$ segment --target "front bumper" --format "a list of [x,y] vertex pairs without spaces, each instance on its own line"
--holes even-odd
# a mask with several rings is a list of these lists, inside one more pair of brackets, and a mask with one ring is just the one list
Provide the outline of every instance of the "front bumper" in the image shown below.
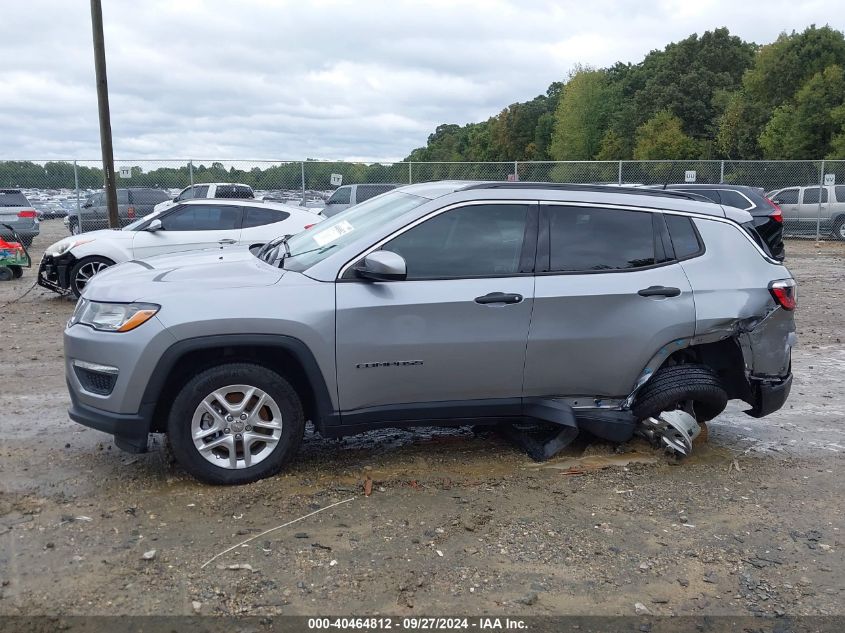
[[39,267],[38,280],[39,285],[64,295],[70,289],[70,271],[76,260],[74,256],[68,252],[64,254],[56,256],[45,254],[43,257]]
[[792,372],[786,376],[778,379],[755,379],[752,377],[751,384],[754,401],[751,409],[747,410],[745,413],[750,416],[758,418],[766,416],[782,408],[790,393],[793,379]]
[[142,405],[140,413],[134,414],[119,414],[100,409],[81,403],[69,381],[68,388],[72,404],[68,411],[70,419],[85,426],[114,435],[116,446],[125,451],[133,453],[141,453],[147,450],[149,436],[153,411],[153,405]]

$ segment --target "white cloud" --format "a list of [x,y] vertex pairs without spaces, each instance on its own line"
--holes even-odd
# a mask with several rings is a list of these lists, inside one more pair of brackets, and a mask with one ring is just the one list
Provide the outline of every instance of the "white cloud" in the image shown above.
[[[752,0],[739,4],[725,0],[596,1],[552,0],[289,0],[153,0],[108,0],[104,10],[115,153],[117,157],[273,158],[399,159],[421,144],[439,123],[481,121],[511,103],[541,94],[552,81],[562,80],[576,63],[604,66],[620,61],[637,62],[648,52],[693,33],[725,26],[748,41],[769,42],[780,32],[828,22],[841,30],[844,20],[825,3]],[[95,158],[100,155],[88,2],[33,0],[25,3],[3,2],[0,28],[0,158]]]

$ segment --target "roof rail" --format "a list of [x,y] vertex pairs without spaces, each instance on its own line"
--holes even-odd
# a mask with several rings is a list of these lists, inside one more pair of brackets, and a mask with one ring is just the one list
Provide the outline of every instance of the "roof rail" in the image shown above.
[[681,191],[673,190],[656,189],[644,187],[627,187],[608,184],[590,184],[568,183],[493,181],[494,182],[474,183],[467,186],[461,190],[496,189],[547,189],[563,191],[577,191],[601,193],[614,192],[637,195],[686,199],[688,200],[712,202],[702,196]]

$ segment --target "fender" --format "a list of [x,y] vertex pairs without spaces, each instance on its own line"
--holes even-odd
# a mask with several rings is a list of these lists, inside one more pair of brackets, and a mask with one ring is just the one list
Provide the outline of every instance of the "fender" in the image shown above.
[[158,361],[142,397],[141,410],[146,404],[154,407],[164,389],[166,379],[178,361],[187,354],[195,351],[237,346],[250,346],[283,349],[291,354],[303,367],[306,378],[314,392],[316,408],[316,419],[312,420],[320,431],[336,420],[332,403],[324,377],[309,347],[299,339],[285,335],[271,334],[227,334],[205,336],[181,340],[175,343],[167,349]]

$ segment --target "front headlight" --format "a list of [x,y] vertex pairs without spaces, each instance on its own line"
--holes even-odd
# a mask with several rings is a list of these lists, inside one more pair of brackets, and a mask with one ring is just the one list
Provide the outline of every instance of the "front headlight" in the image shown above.
[[93,239],[79,239],[71,241],[57,244],[47,249],[47,254],[54,256],[60,256],[81,245],[94,241]]
[[135,329],[153,317],[160,309],[160,305],[144,303],[106,303],[92,301],[80,298],[73,315],[67,326],[78,324],[87,325],[97,330],[111,332],[125,332]]

